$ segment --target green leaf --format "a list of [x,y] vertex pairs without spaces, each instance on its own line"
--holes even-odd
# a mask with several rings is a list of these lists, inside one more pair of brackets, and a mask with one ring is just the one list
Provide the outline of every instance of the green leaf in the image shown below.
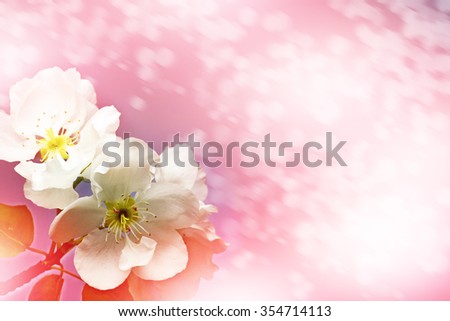
[[36,283],[33,287],[30,293],[29,298],[30,301],[57,301],[60,299],[61,291],[63,286],[64,280],[61,275],[52,274],[45,276]]
[[92,287],[87,284],[86,283],[84,287],[82,293],[82,300],[85,301],[133,301],[133,298],[129,292],[128,285],[127,281],[121,284],[121,285],[114,289],[108,290],[99,290]]
[[27,247],[29,247],[33,241],[34,235],[34,227],[32,215],[26,206],[11,206],[0,204],[0,257],[13,257],[25,251]]

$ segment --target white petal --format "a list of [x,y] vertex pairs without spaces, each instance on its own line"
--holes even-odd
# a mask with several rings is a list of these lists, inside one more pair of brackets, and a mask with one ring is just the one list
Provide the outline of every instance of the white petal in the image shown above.
[[65,76],[68,80],[74,84],[76,84],[77,92],[79,95],[81,97],[94,105],[97,103],[95,90],[92,84],[89,80],[85,79],[81,79],[81,76],[79,72],[74,68],[70,68],[65,71]]
[[92,96],[85,97],[85,81],[82,84],[80,74],[73,69],[65,71],[55,67],[42,70],[32,79],[24,79],[13,86],[10,91],[12,125],[18,133],[23,133],[33,139],[36,133],[44,137],[46,129],[53,128],[56,132],[61,128],[69,129],[74,126],[85,123],[86,119],[88,119],[96,108],[90,101]]
[[31,182],[27,180],[24,186],[24,191],[26,198],[30,200],[35,204],[41,207],[52,209],[58,208],[62,209],[66,207],[73,202],[78,199],[78,194],[73,188],[63,189],[47,189],[39,191],[33,190],[31,187]]
[[38,151],[38,147],[36,145],[34,141],[34,137],[28,140],[24,137],[17,134],[14,130],[12,126],[10,116],[6,114],[2,111],[0,111],[0,159],[10,162],[28,160],[33,159]]
[[[115,107],[109,106],[100,109],[92,116],[81,130],[80,133],[80,140],[78,144],[74,146],[73,153],[84,155],[88,162],[92,161],[95,155],[101,152],[101,148],[104,144],[106,142],[115,140],[115,133],[119,126],[119,122],[120,114]],[[68,161],[71,161],[70,156]]]
[[177,146],[166,148],[161,155],[161,167],[157,171],[155,179],[159,182],[164,182],[183,185],[182,186],[190,190],[194,185],[198,174],[198,165],[195,161],[193,151],[188,146],[182,145],[177,145]]
[[215,206],[211,204],[206,204],[202,202],[198,203],[200,204],[199,210],[200,214],[199,216],[202,218],[208,219],[208,218],[211,214],[216,213],[218,212],[218,208]]
[[96,95],[94,88],[91,82],[85,79],[81,79],[79,87],[79,92],[81,96],[82,96],[88,101],[94,105],[96,105],[97,102]]
[[30,161],[19,163],[14,169],[22,176],[31,181],[33,189],[38,191],[53,188],[66,189],[72,187],[73,182],[79,175],[83,168],[83,164],[73,162],[69,163],[63,160],[61,156],[57,155],[54,159],[49,160],[43,163],[37,163]]
[[[92,188],[94,193],[99,200],[106,200],[110,201],[119,199],[122,195],[126,195],[135,192],[144,192],[149,188],[153,177],[150,170],[150,165],[148,161],[148,155],[153,155],[153,151],[149,149],[146,143],[140,140],[132,138],[128,143],[127,141],[117,142],[118,146],[112,150],[120,160],[120,163],[110,167],[106,164],[112,162],[104,153],[94,160],[93,165],[91,178]],[[131,143],[142,146],[140,150],[127,144]]]
[[24,162],[16,167],[17,172],[26,178],[32,181],[32,188],[35,190],[43,190],[51,188],[59,188],[63,189],[70,188],[73,182],[92,161],[99,145],[104,140],[108,140],[115,137],[115,130],[117,129],[119,120],[119,112],[113,107],[101,108],[97,112],[83,129],[80,134],[80,143],[67,149],[69,153],[69,158],[65,161],[58,153],[55,158],[42,163]]
[[105,209],[97,207],[97,200],[93,197],[84,197],[75,201],[66,208],[55,218],[50,227],[49,235],[53,241],[62,243],[78,237],[84,236],[101,225],[105,216]]
[[141,198],[148,203],[147,207],[151,213],[157,216],[157,218],[151,221],[161,224],[169,225],[173,228],[180,228],[189,226],[195,221],[199,213],[199,203],[195,196],[188,190],[179,185],[158,182],[153,184],[149,190]]
[[42,165],[43,164],[31,162],[22,162],[17,165],[14,168],[17,173],[28,180],[32,180],[32,177],[34,172],[39,170],[43,170]]
[[188,255],[186,246],[182,238],[178,232],[174,230],[165,229],[152,232],[152,238],[156,239],[157,245],[153,257],[148,265],[133,269],[134,273],[140,277],[147,280],[163,280],[171,277],[185,269],[188,261]]
[[152,239],[146,237],[142,237],[139,243],[134,243],[130,238],[126,238],[125,245],[120,256],[119,267],[122,270],[128,270],[134,267],[147,265],[150,261],[152,257],[155,250],[156,245],[156,241]]
[[105,174],[97,173],[94,174],[94,180],[92,180],[92,187],[95,194],[99,200],[107,200],[111,201],[118,200],[123,195],[127,195],[133,192],[144,190],[150,185],[151,181],[150,171],[137,167],[122,167],[120,168],[113,168],[108,170]]
[[204,201],[206,199],[208,192],[208,188],[206,184],[206,172],[201,168],[199,168],[197,177],[194,185],[191,190],[194,194],[200,201]]
[[113,106],[107,106],[98,110],[88,122],[96,132],[99,137],[103,137],[106,135],[110,135],[115,133],[119,126],[120,112]]
[[112,289],[123,283],[130,273],[130,270],[120,270],[119,265],[121,253],[125,243],[124,241],[117,243],[112,236],[106,239],[106,230],[96,230],[85,237],[75,251],[74,264],[80,276],[86,283],[95,288],[102,290]]
[[204,238],[210,241],[213,241],[220,238],[216,233],[215,229],[213,225],[208,219],[200,221],[196,224],[193,224],[190,228],[195,230],[199,230],[204,236]]

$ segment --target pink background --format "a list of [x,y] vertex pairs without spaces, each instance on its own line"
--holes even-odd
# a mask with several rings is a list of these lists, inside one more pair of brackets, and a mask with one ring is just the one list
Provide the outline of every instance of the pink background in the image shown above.
[[[261,140],[269,132],[277,142],[293,141],[298,151],[305,142],[314,140],[324,143],[325,132],[332,131],[335,139],[348,141],[341,153],[349,167],[285,168],[283,157],[275,169],[262,164],[252,169],[239,168],[237,154],[234,168],[208,168],[209,201],[221,209],[214,219],[219,234],[230,244],[228,251],[214,258],[220,268],[213,280],[203,282],[195,299],[372,300],[446,300],[450,298],[450,177],[449,172],[450,2],[417,0],[302,0],[249,0],[213,1],[209,0],[109,1],[30,1],[1,1],[0,7],[0,107],[8,111],[8,88],[24,77],[32,77],[40,69],[52,66],[75,67],[95,85],[100,106],[114,104],[122,113],[120,133],[126,132],[148,141],[161,142],[179,132],[183,135],[194,133],[204,141],[213,140],[226,144],[231,141]],[[22,180],[8,163],[0,162],[0,203],[23,204]],[[0,259],[0,280],[6,279],[40,258],[34,254],[24,254],[14,259]],[[47,231],[53,213],[30,205],[38,223],[34,247],[48,248]],[[62,299],[80,299],[80,283],[67,276]],[[30,287],[24,287],[4,299],[26,299]],[[66,268],[73,269],[68,256]]]

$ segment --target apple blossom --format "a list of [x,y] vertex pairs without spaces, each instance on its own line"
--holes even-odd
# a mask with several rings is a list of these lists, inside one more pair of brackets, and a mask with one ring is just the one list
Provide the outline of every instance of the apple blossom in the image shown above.
[[[169,278],[185,269],[188,259],[186,246],[178,230],[189,227],[199,219],[199,201],[189,189],[182,185],[166,180],[153,181],[154,168],[146,162],[143,167],[139,167],[139,156],[136,150],[130,150],[130,166],[124,166],[124,156],[122,152],[120,165],[116,167],[105,167],[101,165],[106,156],[101,154],[93,163],[91,170],[91,180],[93,195],[89,197],[83,197],[73,202],[56,217],[50,228],[50,235],[53,241],[61,243],[80,237],[84,237],[75,252],[74,262],[77,270],[83,280],[92,287],[102,290],[118,287],[132,272],[144,280],[161,280]],[[148,153],[155,153],[149,149]]]
[[92,161],[98,151],[98,147],[101,143],[114,137],[119,124],[119,112],[112,106],[100,109],[96,107],[96,96],[92,85],[87,79],[81,79],[80,75],[74,68],[64,71],[59,68],[55,67],[39,71],[34,78],[21,80],[10,89],[10,115],[0,110],[0,125],[2,129],[0,136],[0,159],[11,162],[20,161],[15,170],[27,180],[24,188],[25,196],[38,205],[47,208],[63,208],[79,197],[72,187],[73,182]]

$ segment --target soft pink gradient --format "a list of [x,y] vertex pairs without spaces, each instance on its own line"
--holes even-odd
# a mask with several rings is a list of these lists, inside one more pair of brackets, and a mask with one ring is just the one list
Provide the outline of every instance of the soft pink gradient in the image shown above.
[[[208,168],[209,200],[221,210],[213,219],[219,233],[231,246],[214,260],[220,267],[213,280],[202,283],[196,299],[345,300],[450,300],[450,202],[449,151],[450,37],[450,6],[448,1],[369,0],[291,1],[238,0],[228,1],[195,0],[123,1],[58,1],[28,1],[0,3],[0,106],[8,111],[8,90],[17,81],[49,66],[75,67],[95,85],[100,106],[114,104],[122,113],[120,133],[127,132],[142,139],[159,143],[179,132],[183,135],[194,133],[204,141],[215,140],[225,144],[231,141],[261,140],[269,132],[277,142],[292,141],[298,149],[309,140],[324,141],[325,132],[332,131],[337,139],[349,141],[341,151],[349,167],[284,168],[282,158],[275,169],[262,165],[252,169],[238,168],[238,157],[233,168]],[[22,181],[9,164],[2,162],[0,166],[0,203],[23,204]],[[0,259],[0,279],[5,279],[39,259],[35,254],[24,254],[14,259]],[[47,228],[54,214],[30,205],[37,222],[36,247],[48,247]],[[80,283],[67,277],[62,299],[80,299]],[[5,299],[25,299],[30,286],[21,289]],[[73,270],[68,256],[66,268]]]

